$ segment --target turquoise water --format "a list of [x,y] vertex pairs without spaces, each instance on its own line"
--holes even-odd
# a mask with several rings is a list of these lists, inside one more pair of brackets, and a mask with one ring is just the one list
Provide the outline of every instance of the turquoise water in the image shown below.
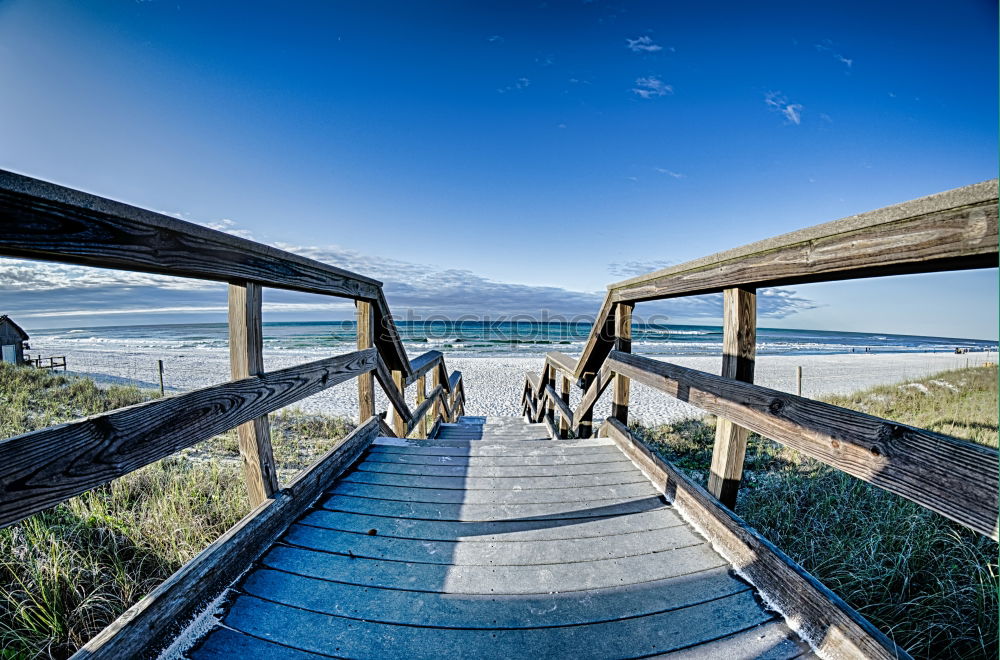
[[[506,356],[529,357],[553,350],[574,354],[581,352],[590,331],[590,325],[582,323],[486,322],[433,322],[398,322],[400,335],[411,356],[432,349],[470,356]],[[871,333],[758,328],[757,354],[831,354],[870,351],[880,353],[920,352],[951,352],[960,347],[973,351],[996,350],[996,342],[969,339]],[[179,350],[222,349],[228,345],[226,323],[67,328],[31,331],[32,339],[40,346],[48,342],[72,345],[79,348],[118,348]],[[647,355],[717,355],[721,352],[722,330],[719,326],[637,324],[633,325],[633,352]],[[323,349],[335,355],[355,347],[355,327],[354,322],[280,322],[264,324],[265,350],[300,350]]]

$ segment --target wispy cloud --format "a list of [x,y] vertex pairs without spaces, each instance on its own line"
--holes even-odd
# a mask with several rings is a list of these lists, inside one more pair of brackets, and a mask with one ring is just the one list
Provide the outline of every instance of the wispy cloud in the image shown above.
[[[702,319],[721,320],[723,308],[723,293],[711,294],[646,303],[644,305],[650,306],[650,312],[661,313],[675,319],[691,320]],[[801,297],[793,290],[781,288],[764,288],[757,291],[757,312],[759,317],[770,318],[785,318],[801,312],[820,307],[814,301]]]
[[498,89],[498,93],[506,93],[514,91],[522,90],[530,86],[531,82],[528,78],[523,77],[518,79],[512,84]]
[[820,44],[816,44],[815,48],[821,53],[828,54],[836,60],[845,65],[847,69],[852,69],[854,60],[846,57],[837,50],[831,40],[825,39]]
[[801,124],[801,114],[804,107],[800,104],[790,103],[786,97],[779,92],[767,92],[765,99],[765,103],[772,111],[779,112],[784,115],[788,122],[797,125]]
[[493,35],[487,38],[487,42],[492,43],[499,44],[505,41],[503,37],[499,35]]
[[659,173],[677,179],[685,178],[685,174],[674,171],[667,169],[658,167],[654,167],[654,170]]
[[608,264],[607,269],[608,273],[613,276],[626,278],[641,275],[659,270],[668,267],[675,262],[668,260],[648,260],[646,261],[636,261],[614,262]]
[[249,239],[253,240],[253,234],[248,230],[237,227],[233,220],[224,218],[216,222],[207,222],[203,223],[195,221],[197,224],[201,224],[206,227],[220,231],[243,238]]
[[635,86],[631,91],[643,99],[649,99],[657,97],[661,97],[673,93],[673,86],[664,83],[660,78],[654,76],[636,78]]
[[655,43],[647,34],[634,39],[630,39],[626,38],[627,48],[633,52],[642,53],[657,52],[663,50],[663,47]]

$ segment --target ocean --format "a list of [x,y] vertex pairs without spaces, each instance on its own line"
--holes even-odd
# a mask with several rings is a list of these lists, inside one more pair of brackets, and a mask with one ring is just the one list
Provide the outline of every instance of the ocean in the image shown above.
[[[492,322],[398,322],[398,330],[411,358],[432,348],[461,357],[540,357],[544,352],[556,350],[572,354],[581,353],[591,327],[584,323]],[[145,352],[218,351],[228,346],[227,326],[223,323],[82,327],[30,331],[32,352],[50,353],[54,350],[136,350]],[[757,334],[757,354],[762,355],[822,355],[861,352],[883,353],[954,352],[956,348],[965,348],[972,352],[997,351],[997,342],[968,339],[895,334],[759,328]],[[637,324],[633,325],[633,353],[655,356],[719,356],[722,349],[722,328],[717,326]],[[353,321],[333,322],[273,322],[264,324],[264,351],[311,351],[317,349],[331,355],[351,351],[355,345],[355,325]]]

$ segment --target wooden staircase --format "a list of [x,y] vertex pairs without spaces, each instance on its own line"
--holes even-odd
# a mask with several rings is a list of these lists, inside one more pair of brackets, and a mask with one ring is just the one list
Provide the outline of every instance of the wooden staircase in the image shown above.
[[225,613],[188,657],[195,658],[382,658],[641,657],[672,652],[691,658],[794,658],[812,655],[776,613],[765,610],[753,588],[732,573],[729,563],[668,504],[650,482],[609,438],[552,441],[544,424],[532,424],[520,418],[481,417],[440,425],[436,436],[425,440],[377,439],[357,464],[275,542],[234,589]]

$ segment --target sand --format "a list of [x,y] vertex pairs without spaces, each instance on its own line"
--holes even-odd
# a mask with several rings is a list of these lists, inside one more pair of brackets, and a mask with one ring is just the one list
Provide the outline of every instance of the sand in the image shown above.
[[[813,397],[836,393],[847,393],[872,386],[928,376],[943,370],[979,364],[989,359],[996,359],[995,354],[898,353],[894,354],[860,354],[759,356],[756,367],[756,383],[792,393],[795,387],[795,366],[803,368],[803,395]],[[202,349],[154,354],[139,350],[121,351],[80,350],[75,346],[47,346],[47,354],[65,354],[72,372],[92,377],[104,384],[118,382],[133,383],[143,387],[158,387],[157,359],[164,359],[167,393],[183,392],[222,382],[229,378],[228,354],[218,349]],[[525,372],[541,373],[542,358],[504,357],[449,357],[445,356],[449,369],[463,371],[467,396],[466,415],[518,415]],[[647,423],[670,422],[702,414],[696,408],[641,385],[633,384],[630,406],[632,419]],[[353,380],[298,402],[294,407],[310,412],[357,417],[357,389]],[[269,371],[325,357],[320,351],[275,350],[265,354],[265,363]],[[683,366],[718,373],[721,366],[721,357],[677,357],[670,360]],[[598,419],[609,414],[610,388],[598,403],[595,414]],[[376,386],[378,410],[387,409],[387,401]],[[571,402],[574,408],[581,394],[574,388]],[[412,404],[416,387],[410,387],[406,396]]]

